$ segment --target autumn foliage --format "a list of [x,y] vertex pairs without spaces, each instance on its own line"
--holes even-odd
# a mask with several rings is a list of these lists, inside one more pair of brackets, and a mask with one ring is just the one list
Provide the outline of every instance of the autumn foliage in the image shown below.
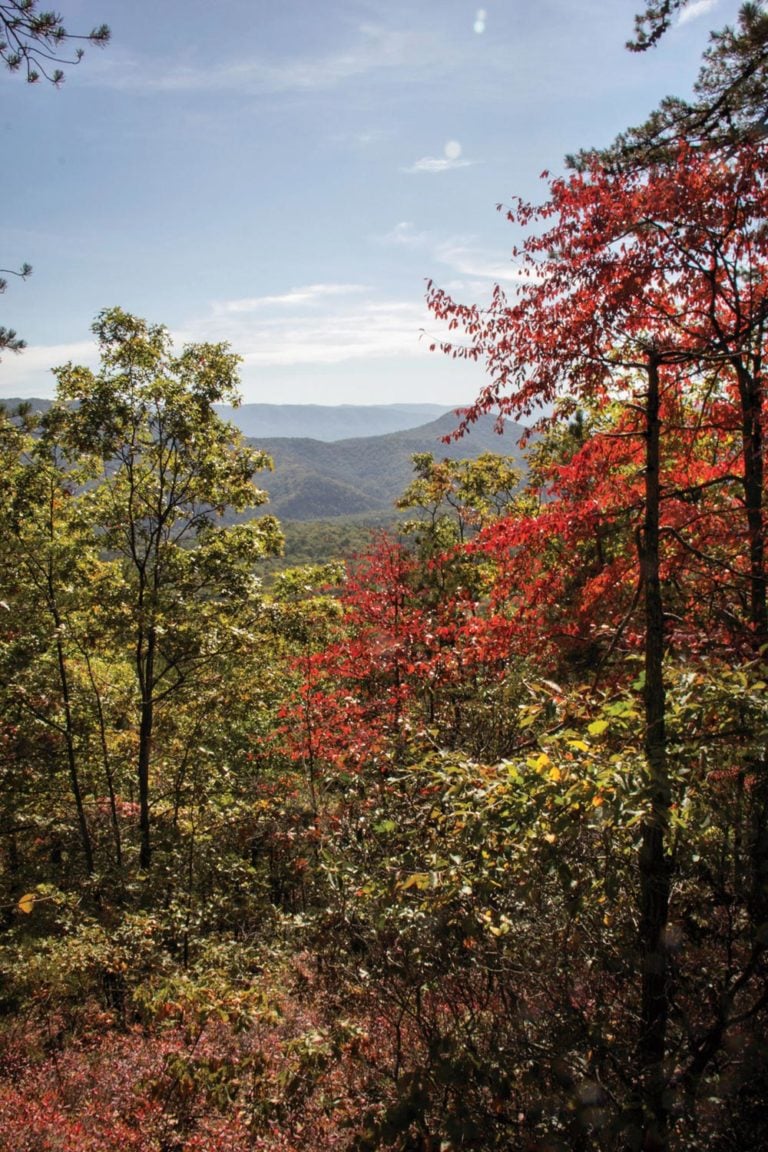
[[442,351],[484,363],[488,383],[461,419],[464,432],[482,412],[528,421],[525,476],[503,457],[456,462],[421,453],[399,507],[407,519],[349,563],[259,577],[261,559],[280,548],[271,518],[233,524],[231,515],[263,503],[253,477],[269,462],[220,420],[213,403],[234,393],[236,358],[219,344],[172,351],[167,332],[114,309],[98,318],[102,369],[59,368],[60,397],[46,417],[9,413],[0,422],[2,595],[0,606],[0,1148],[226,1152],[254,1149],[431,1152],[473,1148],[546,1152],[740,1152],[766,1143],[768,852],[764,359],[768,296],[768,152],[760,138],[707,147],[680,139],[643,165],[599,161],[547,182],[544,202],[510,209],[519,279],[514,293],[467,306],[432,284],[427,302],[451,333]]

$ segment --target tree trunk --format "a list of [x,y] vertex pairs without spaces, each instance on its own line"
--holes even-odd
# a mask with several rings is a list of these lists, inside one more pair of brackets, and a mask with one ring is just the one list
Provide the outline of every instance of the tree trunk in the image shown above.
[[141,635],[137,648],[137,670],[141,694],[138,759],[139,817],[140,843],[139,863],[142,870],[149,871],[151,864],[151,840],[149,794],[149,776],[154,718],[154,699],[153,694],[156,639],[154,627],[150,626],[145,637]]
[[82,653],[91,686],[96,707],[99,735],[102,752],[102,758],[109,799],[111,820],[115,850],[115,862],[118,870],[122,870],[123,863],[121,838],[114,779],[111,763],[107,735],[107,728],[101,694],[95,677],[91,660],[87,651],[83,649]]
[[[768,611],[766,603],[765,538],[763,502],[764,478],[762,415],[762,389],[759,381],[742,367],[738,369],[740,397],[742,408],[742,449],[744,476],[743,483],[748,535],[750,586],[750,622],[755,653],[759,653],[768,642]],[[750,846],[750,884],[748,903],[754,939],[764,941],[768,922],[768,764],[765,757],[753,765],[756,780],[751,794],[749,842]]]
[[[60,602],[57,595],[57,580],[50,552],[42,570],[48,610],[55,629],[56,660],[64,717],[64,734],[69,778],[76,811],[81,843],[87,875],[92,876],[95,870],[92,842],[85,811],[77,759],[74,718],[72,711],[72,699],[69,668],[63,639],[64,631],[64,622],[59,606]],[[53,548],[57,538],[54,488],[50,489],[48,499],[47,532]]]
[[665,1152],[668,1146],[668,1107],[666,1097],[665,1055],[669,1005],[668,966],[665,940],[670,888],[670,869],[666,854],[670,801],[670,789],[666,759],[663,604],[660,577],[659,535],[660,507],[660,388],[658,359],[652,356],[647,367],[645,518],[641,561],[645,598],[645,752],[649,808],[643,827],[639,864],[640,874],[640,937],[642,964],[641,1028],[638,1047],[642,1099],[644,1152]]
[[70,784],[75,804],[82,848],[88,877],[94,874],[94,862],[92,844],[85,811],[80,782],[75,745],[74,723],[72,714],[71,697],[68,666],[61,633],[62,621],[53,598],[52,591],[49,586],[49,593],[53,620],[56,628],[56,646],[57,662],[64,714],[64,731]]

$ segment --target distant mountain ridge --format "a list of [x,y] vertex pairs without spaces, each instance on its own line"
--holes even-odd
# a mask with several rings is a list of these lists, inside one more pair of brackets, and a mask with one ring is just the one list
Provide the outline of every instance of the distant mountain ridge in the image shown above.
[[[236,408],[229,405],[215,405],[216,409],[222,417],[230,421],[247,436],[257,439],[265,437],[300,437],[326,441],[333,441],[357,437],[376,436],[424,425],[457,408],[431,403],[408,403],[373,405],[352,405],[244,403]],[[0,404],[10,411],[22,404],[28,404],[33,410],[44,412],[51,406],[51,398],[0,398]]]
[[455,409],[448,406],[428,403],[410,403],[375,405],[348,405],[246,403],[236,408],[222,405],[216,406],[221,415],[232,422],[247,436],[260,440],[266,437],[310,438],[321,441],[335,441],[358,437],[378,436],[424,425]]
[[45,412],[51,407],[53,400],[49,398],[48,399],[32,397],[25,398],[15,397],[4,398],[0,397],[0,405],[9,412],[13,411],[21,405],[29,406],[32,411]]
[[482,417],[460,441],[446,444],[441,439],[454,431],[459,420],[451,410],[432,422],[416,427],[382,435],[351,438],[330,443],[310,438],[254,438],[253,443],[268,452],[274,461],[274,472],[258,478],[270,495],[268,510],[283,520],[301,521],[393,511],[393,504],[413,478],[412,455],[429,451],[437,458],[475,458],[486,451],[513,457],[523,462],[518,442],[525,429],[522,425],[506,422],[504,436],[496,433],[494,417]]

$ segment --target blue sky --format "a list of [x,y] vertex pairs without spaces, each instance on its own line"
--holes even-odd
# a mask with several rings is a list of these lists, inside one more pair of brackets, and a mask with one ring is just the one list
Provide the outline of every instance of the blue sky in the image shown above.
[[460,0],[111,0],[61,0],[59,7],[71,32],[109,23],[113,41],[103,50],[90,48],[59,90],[0,73],[3,158],[0,264],[11,269],[29,260],[35,271],[27,283],[12,281],[0,302],[0,324],[15,328],[29,343],[23,355],[6,354],[0,364],[0,396],[53,394],[52,366],[68,361],[96,364],[89,328],[99,309],[116,304],[168,327],[179,341],[228,340],[243,357],[242,390],[245,401],[301,403],[467,402],[482,385],[482,369],[430,354],[421,330],[438,333],[422,302],[428,277],[466,302],[487,300],[492,284],[511,276],[511,229],[494,207],[515,197],[542,198],[541,170],[559,171],[566,152],[609,143],[620,130],[643,119],[665,93],[688,95],[710,29],[735,19],[737,0],[695,0],[657,50],[637,56],[623,50],[641,0],[484,0],[483,7]]

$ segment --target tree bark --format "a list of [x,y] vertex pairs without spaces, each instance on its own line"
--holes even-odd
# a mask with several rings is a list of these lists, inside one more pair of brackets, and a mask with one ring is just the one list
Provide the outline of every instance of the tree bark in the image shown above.
[[75,746],[74,724],[72,713],[69,677],[65,652],[60,632],[61,622],[58,612],[54,608],[54,620],[57,630],[56,645],[57,661],[65,721],[65,739],[70,783],[75,803],[81,842],[88,877],[94,874],[94,862],[92,844],[86,816],[80,783]]
[[768,641],[768,614],[766,588],[764,517],[763,506],[764,474],[762,416],[762,391],[760,383],[741,365],[737,367],[742,414],[742,450],[744,474],[743,483],[748,536],[750,583],[750,622],[754,636],[754,645],[757,650]]
[[141,694],[138,761],[139,814],[140,847],[139,860],[140,868],[145,871],[149,871],[151,864],[151,837],[149,795],[149,777],[154,717],[154,670],[156,639],[154,628],[150,626],[145,637],[141,635],[137,648],[137,671]]
[[638,1050],[641,1081],[643,1152],[665,1152],[668,1147],[668,1107],[666,1099],[665,1057],[669,1006],[668,967],[665,938],[670,892],[670,871],[666,853],[671,796],[666,757],[663,602],[660,575],[660,378],[658,358],[651,356],[647,368],[645,516],[641,559],[645,599],[645,753],[649,809],[643,825],[639,864],[640,876],[640,936],[642,971],[641,1021]]
[[[764,476],[762,414],[762,387],[758,378],[737,365],[742,414],[742,449],[744,476],[743,482],[748,538],[750,585],[750,622],[754,650],[758,655],[768,642],[768,610],[766,602],[765,539],[764,512]],[[749,840],[750,848],[750,882],[748,904],[754,940],[764,943],[768,932],[768,763],[758,758],[753,766],[755,781],[751,792]]]

